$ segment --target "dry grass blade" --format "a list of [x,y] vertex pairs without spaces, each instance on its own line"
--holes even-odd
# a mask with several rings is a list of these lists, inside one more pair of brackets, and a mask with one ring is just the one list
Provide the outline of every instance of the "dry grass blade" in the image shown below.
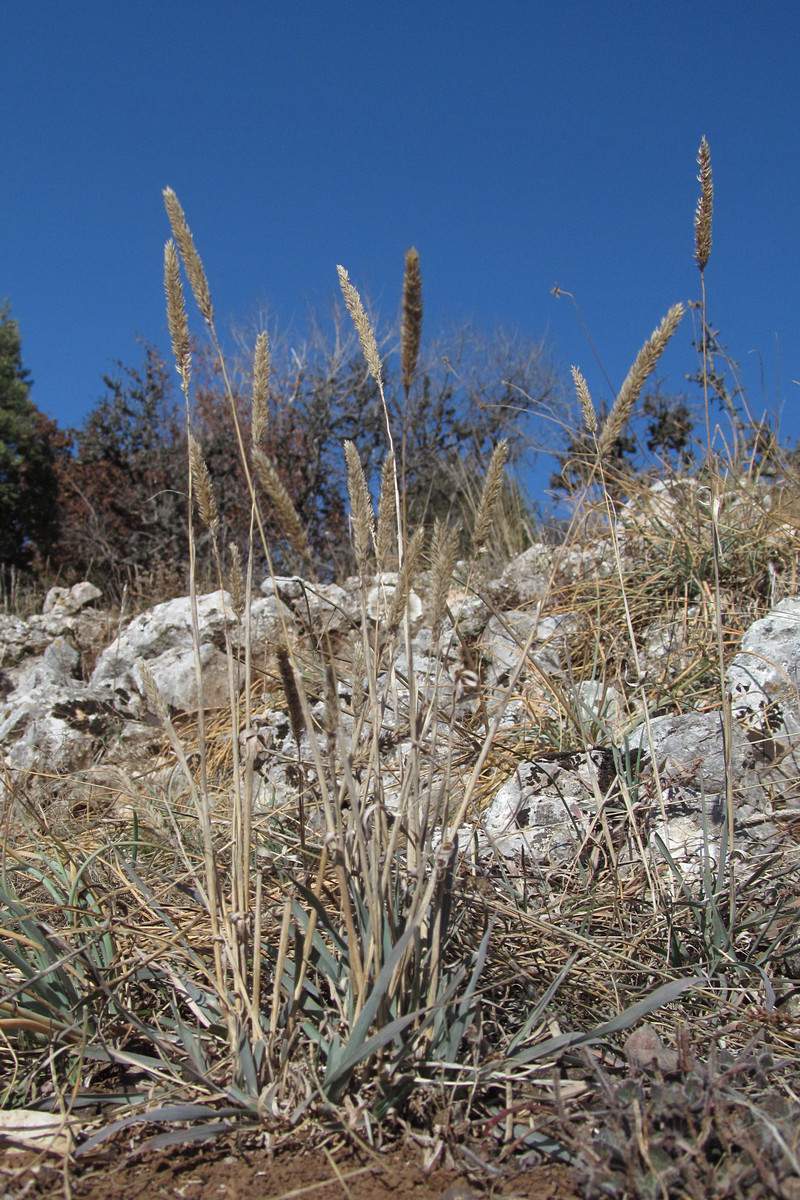
[[418,360],[421,338],[423,310],[422,285],[418,252],[413,247],[405,254],[405,270],[403,296],[403,310],[401,334],[401,358],[402,386],[408,395]]
[[371,499],[361,463],[355,446],[351,441],[346,441],[344,447],[347,466],[347,485],[350,498],[354,548],[359,569],[364,576],[367,572],[370,542],[374,535],[374,526]]
[[571,371],[582,410],[585,426],[590,433],[596,433],[598,426],[595,410],[587,384],[579,369],[572,365]]
[[495,447],[489,465],[481,500],[476,519],[473,540],[473,550],[476,555],[482,550],[488,541],[496,509],[502,492],[503,472],[509,451],[508,442],[504,439]]
[[275,519],[273,523],[282,536],[288,540],[298,554],[305,558],[310,557],[306,535],[302,523],[289,495],[280,478],[274,465],[257,445],[252,452],[253,466],[260,483],[273,507]]
[[165,205],[175,240],[179,248],[189,282],[199,309],[209,326],[213,321],[214,314],[210,296],[210,292],[202,262],[195,246],[193,237],[186,221],[185,215],[174,191],[170,188],[166,188],[163,193]]
[[189,434],[189,461],[190,471],[198,513],[202,521],[212,533],[216,533],[219,526],[219,519],[216,501],[211,484],[210,476],[199,445],[193,435]]
[[267,424],[271,362],[268,335],[266,331],[262,331],[257,337],[254,356],[253,385],[251,408],[251,436],[253,446],[260,446],[266,434]]
[[190,340],[182,286],[180,278],[179,262],[175,242],[171,239],[165,244],[164,259],[164,276],[168,322],[173,352],[177,367],[185,386],[188,386],[191,370]]
[[348,272],[341,265],[337,269],[340,285],[347,309],[350,315],[357,333],[368,370],[379,388],[383,388],[382,367],[377,342],[357,289],[350,281]]
[[600,434],[598,446],[601,457],[606,456],[612,449],[629,420],[645,382],[654,369],[667,344],[675,332],[684,312],[683,305],[679,303],[671,307],[661,323],[641,349],[620,391]]
[[695,218],[695,259],[700,270],[704,270],[709,259],[712,242],[713,185],[710,158],[710,152],[707,140],[704,135],[699,148],[697,161],[700,168],[698,179],[701,185],[701,193],[698,203]]

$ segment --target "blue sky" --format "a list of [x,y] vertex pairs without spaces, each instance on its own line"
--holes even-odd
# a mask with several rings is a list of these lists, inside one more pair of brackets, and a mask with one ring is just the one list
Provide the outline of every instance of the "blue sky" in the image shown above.
[[[714,243],[707,276],[710,316],[742,366],[755,408],[778,406],[786,436],[800,434],[800,224],[797,211],[800,192],[800,6],[786,2],[669,3],[508,0],[303,1],[249,0],[29,0],[4,6],[1,59],[6,107],[2,136],[0,287],[20,325],[36,403],[64,424],[78,423],[102,392],[101,377],[116,359],[138,364],[137,333],[168,347],[162,297],[163,246],[169,232],[160,194],[166,184],[176,189],[197,240],[220,321],[243,319],[263,302],[284,326],[300,320],[307,304],[323,309],[336,291],[336,263],[342,263],[386,319],[396,315],[405,249],[414,243],[421,255],[428,334],[447,318],[547,337],[558,367],[580,364],[596,397],[608,391],[569,301],[550,294],[555,283],[575,294],[608,375],[618,387],[641,343],[673,303],[700,295],[693,246],[697,146],[704,133],[710,142],[715,188]],[[680,391],[695,363],[688,318],[663,363],[668,386]]]

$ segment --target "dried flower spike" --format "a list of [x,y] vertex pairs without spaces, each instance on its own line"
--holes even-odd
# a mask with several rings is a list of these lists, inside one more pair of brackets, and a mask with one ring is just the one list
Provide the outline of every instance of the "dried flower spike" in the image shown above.
[[262,486],[274,509],[274,524],[282,535],[290,542],[297,553],[305,558],[309,558],[310,554],[305,532],[301,520],[287,491],[282,482],[274,465],[259,447],[255,446],[252,452],[254,470]]
[[201,448],[193,435],[189,434],[189,461],[190,471],[198,512],[202,521],[211,532],[216,532],[219,522],[216,502],[213,491],[207,466],[203,458]]
[[374,536],[372,504],[362,466],[355,445],[350,441],[345,441],[344,446],[347,469],[347,482],[350,499],[354,547],[358,566],[363,575],[367,571],[370,540]]
[[708,142],[704,136],[701,142],[697,159],[700,170],[698,177],[701,187],[701,193],[698,203],[695,218],[695,258],[700,270],[704,270],[709,259],[712,242],[711,238],[713,203],[713,185]]
[[668,342],[676,330],[685,310],[679,302],[669,310],[662,322],[641,349],[619,393],[600,434],[598,447],[601,457],[606,456],[612,449],[629,420],[635,404],[647,379],[654,369]]
[[383,386],[381,361],[376,339],[357,289],[350,281],[348,272],[341,266],[337,266],[340,285],[346,306],[356,329],[368,370],[379,388]]
[[188,387],[191,374],[191,364],[190,343],[183,291],[180,276],[178,256],[174,240],[170,239],[165,245],[164,258],[164,276],[168,323],[177,370],[181,376],[184,386]]
[[210,292],[202,262],[196,248],[182,208],[172,188],[166,188],[163,193],[165,205],[175,239],[181,254],[185,271],[201,314],[209,325],[213,322],[213,307],[211,303]]
[[396,527],[395,462],[394,454],[390,450],[384,459],[381,475],[381,484],[378,507],[378,516],[375,548],[378,572],[383,573],[387,568],[388,559],[392,550]]
[[421,337],[423,309],[422,286],[418,251],[414,247],[406,252],[403,297],[403,310],[401,336],[401,360],[402,384],[407,396],[410,389],[411,383],[418,361]]
[[233,610],[237,620],[241,621],[245,611],[246,601],[244,575],[241,554],[237,545],[231,543],[230,548],[231,561],[230,580],[230,587]]
[[480,505],[475,524],[473,539],[473,551],[477,555],[488,541],[495,512],[502,490],[503,470],[508,457],[509,446],[507,440],[503,439],[495,447],[488,468]]
[[593,434],[597,431],[598,425],[595,411],[589,390],[585,380],[577,366],[572,366],[571,370],[577,393],[581,406],[585,425],[588,431]]
[[268,336],[264,330],[257,337],[254,356],[253,387],[251,409],[251,437],[254,446],[260,446],[266,435],[271,363]]

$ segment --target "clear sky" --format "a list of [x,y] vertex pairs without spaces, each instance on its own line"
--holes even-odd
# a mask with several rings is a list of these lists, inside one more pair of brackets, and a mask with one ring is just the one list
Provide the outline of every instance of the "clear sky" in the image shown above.
[[[800,233],[800,6],[794,0],[651,4],[638,0],[190,0],[8,0],[3,6],[0,57],[5,105],[0,142],[0,287],[20,325],[36,403],[64,424],[78,423],[103,391],[101,379],[116,359],[138,364],[137,333],[168,348],[163,311],[162,249],[169,232],[160,190],[170,184],[181,199],[205,265],[220,319],[243,319],[263,302],[284,326],[334,296],[339,262],[388,319],[397,313],[404,251],[413,243],[420,251],[428,333],[447,317],[548,338],[558,367],[580,364],[596,397],[608,391],[569,301],[550,294],[555,283],[575,294],[607,373],[618,387],[637,351],[672,303],[699,297],[699,274],[693,260],[693,216],[698,190],[695,156],[703,133],[710,142],[715,187],[714,242],[707,277],[710,317],[743,367],[754,405],[780,407],[784,434],[800,434]],[[676,391],[695,364],[688,318],[659,372]]]

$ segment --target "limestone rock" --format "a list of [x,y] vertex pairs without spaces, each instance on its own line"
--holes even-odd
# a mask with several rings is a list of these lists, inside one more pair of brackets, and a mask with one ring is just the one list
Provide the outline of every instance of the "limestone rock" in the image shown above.
[[[135,618],[121,634],[100,656],[91,679],[91,690],[100,696],[120,698],[124,702],[133,702],[134,711],[143,712],[143,701],[136,703],[141,691],[136,665],[140,658],[146,661],[165,700],[174,707],[189,712],[196,711],[200,703],[197,687],[191,601],[189,597],[181,597],[158,605]],[[199,652],[202,669],[203,706],[210,708],[224,706],[228,701],[228,671],[224,648],[226,626],[229,630],[236,623],[228,592],[215,592],[198,598]]]
[[45,615],[58,610],[64,613],[74,614],[94,602],[102,598],[102,592],[94,585],[87,581],[81,581],[70,588],[60,587],[54,587],[49,590],[44,602],[42,611]]

